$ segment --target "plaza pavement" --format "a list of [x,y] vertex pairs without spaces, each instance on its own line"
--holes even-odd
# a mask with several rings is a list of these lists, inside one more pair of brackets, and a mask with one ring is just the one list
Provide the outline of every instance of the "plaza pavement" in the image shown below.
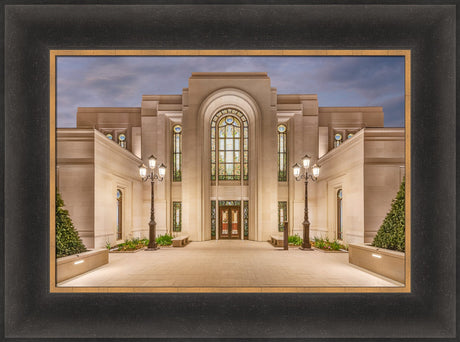
[[348,253],[325,253],[317,250],[305,251],[290,247],[287,252],[281,248],[275,248],[267,242],[216,240],[212,241],[194,242],[182,248],[167,247],[154,251],[142,251],[135,253],[110,253],[108,264],[80,276],[62,282],[57,286],[70,287],[135,287],[141,286],[160,287],[273,287],[279,286],[310,287],[358,287],[403,286],[401,284],[352,265],[348,263]]

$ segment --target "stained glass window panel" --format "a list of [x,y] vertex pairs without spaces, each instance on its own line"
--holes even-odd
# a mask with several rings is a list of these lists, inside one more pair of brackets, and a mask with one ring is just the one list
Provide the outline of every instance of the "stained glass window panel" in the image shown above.
[[284,222],[288,220],[287,202],[285,201],[282,201],[278,202],[278,227],[280,232],[283,232],[284,230]]
[[287,181],[287,143],[286,145],[287,139],[287,129],[285,125],[279,125],[278,128],[278,181]]
[[226,137],[232,137],[233,135],[233,126],[229,125],[227,126],[226,127]]
[[182,203],[180,202],[173,202],[173,215],[172,219],[173,223],[173,231],[176,232],[181,232],[182,218]]
[[233,175],[233,170],[234,170],[233,166],[235,165],[232,164],[226,164],[226,174],[229,175]]
[[225,152],[219,152],[219,163],[225,163]]
[[211,201],[211,236],[214,240],[216,236],[216,201]]
[[173,166],[172,170],[173,174],[173,181],[181,181],[182,147],[182,127],[179,125],[175,125],[173,128]]
[[243,218],[244,234],[244,238],[247,239],[248,239],[249,227],[249,203],[248,201],[244,201],[243,204]]
[[[230,151],[228,150],[233,150],[233,139],[226,139],[225,141],[226,143],[225,150]],[[223,141],[222,139],[221,141]]]

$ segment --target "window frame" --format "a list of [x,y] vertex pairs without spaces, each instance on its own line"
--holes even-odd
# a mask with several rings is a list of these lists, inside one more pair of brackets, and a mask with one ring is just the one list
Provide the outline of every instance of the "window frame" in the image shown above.
[[[287,151],[287,126],[284,124],[279,124],[277,127],[277,133],[278,147],[277,151],[278,161],[278,182],[287,182],[288,171],[287,167],[288,159],[287,161],[288,156]],[[282,146],[281,141],[285,142]],[[284,127],[283,131],[279,130]],[[282,167],[285,167],[283,172]],[[284,147],[284,149],[281,148]]]
[[[238,181],[247,181],[249,177],[249,126],[247,118],[242,112],[233,108],[226,108],[219,111],[212,117],[211,124],[210,140],[211,158],[211,181],[216,181],[217,180],[227,182]],[[231,151],[240,153],[239,162],[234,162],[234,153],[233,155],[233,163],[223,162],[223,164],[239,164],[239,175],[235,175],[235,171],[232,175],[220,174],[220,167],[221,163],[219,159],[220,145],[220,140],[224,138],[224,158],[226,161],[226,142],[227,136],[221,137],[219,135],[219,131],[220,123],[230,117],[231,117],[239,123],[240,130],[239,145],[239,150],[231,150]],[[222,126],[227,128],[227,125]]]
[[[172,138],[173,139],[172,144],[173,145],[172,152],[173,163],[172,174],[172,181],[175,182],[181,182],[182,180],[182,133],[183,129],[181,124],[177,124],[173,126],[172,131],[173,131]],[[178,138],[179,142],[178,141],[179,147],[179,151],[176,150],[176,138]],[[180,128],[180,131],[176,131],[176,128]],[[179,164],[177,169],[177,163]]]

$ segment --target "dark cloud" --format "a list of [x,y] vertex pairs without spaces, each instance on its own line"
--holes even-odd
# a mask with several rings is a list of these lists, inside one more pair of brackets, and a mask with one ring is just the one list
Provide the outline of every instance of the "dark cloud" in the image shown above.
[[219,71],[224,72],[247,71],[267,72],[271,79],[272,86],[277,88],[279,94],[318,94],[320,106],[383,106],[385,114],[385,125],[394,126],[404,126],[404,59],[400,57],[59,57],[57,65],[57,117],[58,127],[75,127],[77,107],[94,106],[126,107],[139,106],[142,94],[181,94],[183,88],[188,87],[188,79],[192,72],[202,72]]

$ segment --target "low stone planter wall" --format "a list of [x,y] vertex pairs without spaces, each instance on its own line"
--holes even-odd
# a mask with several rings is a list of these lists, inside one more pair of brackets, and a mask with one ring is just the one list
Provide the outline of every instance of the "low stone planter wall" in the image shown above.
[[60,258],[57,259],[56,266],[56,278],[57,283],[61,282],[94,269],[108,263],[108,257],[109,251],[106,249],[98,249],[69,256]]
[[349,244],[349,263],[353,264],[402,283],[405,283],[405,253],[386,249],[379,248],[364,244]]

